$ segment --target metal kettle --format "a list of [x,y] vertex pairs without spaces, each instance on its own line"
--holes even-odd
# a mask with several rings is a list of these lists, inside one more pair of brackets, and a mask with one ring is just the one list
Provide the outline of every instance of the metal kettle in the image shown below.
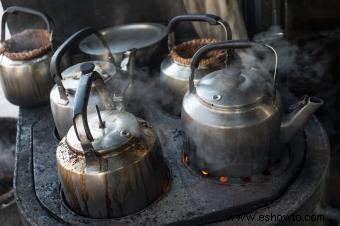
[[[129,77],[128,73],[115,66],[112,55],[105,41],[97,30],[89,27],[77,32],[67,39],[56,51],[52,57],[50,69],[51,69],[51,73],[56,84],[52,89],[50,93],[50,97],[51,109],[53,117],[59,137],[65,136],[67,132],[72,125],[74,102],[75,95],[81,74],[80,67],[82,63],[80,63],[71,66],[62,72],[60,71],[60,67],[63,55],[66,53],[71,46],[76,46],[78,42],[92,34],[94,34],[102,43],[106,50],[106,55],[110,62],[106,61],[86,61],[95,64],[95,70],[100,73],[110,90],[114,89],[114,84],[118,78],[119,82],[121,77]],[[102,106],[98,92],[93,91],[89,99],[89,103],[88,112],[95,112],[95,105]],[[129,64],[131,58],[127,58]],[[120,84],[116,84],[118,87]]]
[[[197,39],[182,43],[179,45],[175,46],[175,36],[174,31],[177,25],[182,22],[193,22],[197,21],[206,22],[212,25],[220,25],[223,29],[227,40],[231,40],[232,36],[231,29],[228,23],[216,15],[206,14],[190,14],[186,15],[175,16],[169,23],[167,28],[168,32],[168,42],[169,54],[162,62],[160,68],[160,82],[164,96],[163,101],[167,101],[166,105],[170,105],[174,115],[179,115],[180,113],[182,100],[185,93],[188,89],[188,82],[191,72],[190,68],[191,58],[193,55],[200,47],[210,43],[217,42],[217,40],[211,38],[209,39]],[[224,65],[223,61],[225,60],[225,54],[221,54],[215,53],[208,57],[200,64],[195,81],[196,82],[205,74],[220,69]],[[170,98],[173,100],[166,100]]]
[[[181,119],[183,123],[185,132],[188,138],[188,161],[192,161],[197,169],[213,176],[245,177],[260,173],[265,170],[279,159],[282,151],[281,144],[288,142],[297,130],[303,127],[308,119],[323,103],[321,99],[314,97],[305,97],[298,103],[294,112],[290,115],[284,117],[279,93],[276,88],[276,77],[277,55],[274,49],[270,46],[248,41],[228,41],[219,43],[206,45],[197,51],[193,58],[191,66],[192,71],[189,82],[189,90],[184,97],[183,101]],[[195,74],[200,61],[209,51],[220,49],[234,49],[247,48],[261,46],[273,51],[275,56],[275,65],[274,76],[269,84],[263,72],[254,68],[246,69],[234,64],[229,65],[224,69],[213,72],[204,76],[196,85],[194,84]]]
[[[47,15],[38,11],[28,8],[13,6],[6,9],[2,15],[1,30],[1,46],[0,67],[0,81],[6,97],[10,103],[24,107],[31,107],[47,103],[50,91],[53,85],[53,82],[49,74],[49,68],[51,56],[52,36],[52,27],[53,23]],[[12,36],[10,40],[5,40],[5,27],[7,20],[8,14],[17,14],[22,13],[40,17],[44,22],[46,26],[46,29],[27,29]]]
[[[115,104],[112,100],[102,78],[94,69],[94,65],[86,63],[81,66],[82,74],[76,94],[73,125],[58,146],[56,153],[58,172],[64,197],[72,210],[81,215],[92,218],[106,218],[121,217],[138,211],[144,208],[165,192],[169,184],[168,170],[161,155],[159,142],[155,131],[149,123],[123,110],[115,110]],[[97,89],[107,110],[87,114],[87,107],[92,81],[96,84]]]

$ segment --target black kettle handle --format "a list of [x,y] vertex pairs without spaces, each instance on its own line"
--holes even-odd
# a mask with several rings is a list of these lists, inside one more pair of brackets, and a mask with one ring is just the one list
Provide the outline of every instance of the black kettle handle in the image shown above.
[[211,25],[221,25],[223,28],[226,34],[226,40],[231,40],[232,38],[232,34],[230,25],[228,23],[218,16],[211,14],[187,14],[185,15],[180,15],[173,18],[172,18],[168,24],[167,28],[168,36],[168,47],[170,52],[175,45],[175,39],[174,34],[172,34],[177,25],[181,22],[192,22],[197,21],[206,22],[210,24]]
[[43,20],[46,25],[47,30],[50,32],[52,31],[53,21],[45,14],[36,10],[35,10],[28,8],[16,6],[11,6],[13,7],[8,7],[4,12],[2,16],[1,27],[1,39],[0,41],[5,41],[5,27],[7,20],[9,14],[24,13],[34,15],[39,17]]
[[93,140],[92,134],[91,134],[87,119],[87,110],[88,102],[90,95],[92,83],[94,83],[97,90],[105,107],[110,110],[114,109],[114,105],[109,91],[106,86],[103,79],[98,72],[94,71],[94,67],[95,67],[93,63],[85,63],[81,65],[82,75],[77,89],[75,97],[74,112],[73,123],[76,134],[78,139],[81,143],[85,152],[88,144]]
[[196,69],[198,68],[200,62],[206,55],[208,53],[211,51],[223,49],[241,49],[250,48],[256,46],[260,46],[265,47],[269,49],[274,52],[275,58],[275,67],[273,79],[274,81],[274,94],[273,92],[274,96],[276,92],[276,79],[277,63],[278,59],[277,58],[277,54],[274,48],[266,44],[256,43],[258,42],[242,41],[238,41],[240,40],[235,41],[231,40],[233,41],[227,41],[216,43],[208,44],[200,48],[194,55],[192,59],[191,68],[191,74],[189,78],[189,92],[193,93],[194,91],[195,93],[195,87],[194,82]]
[[68,101],[65,89],[64,88],[61,81],[62,77],[60,69],[61,60],[63,56],[71,46],[80,41],[84,38],[92,34],[93,34],[98,37],[99,41],[100,40],[104,47],[110,59],[114,65],[113,58],[112,54],[105,40],[101,34],[101,33],[91,27],[87,27],[82,29],[75,33],[71,36],[56,50],[51,59],[50,67],[50,71],[53,79],[57,85],[61,99]]

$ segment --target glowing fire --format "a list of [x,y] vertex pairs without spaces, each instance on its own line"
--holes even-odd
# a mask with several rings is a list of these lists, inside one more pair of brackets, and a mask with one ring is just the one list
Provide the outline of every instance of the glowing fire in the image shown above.
[[201,173],[205,176],[209,175],[208,174],[208,172],[204,170],[201,170]]
[[229,181],[229,177],[225,176],[220,176],[219,181],[222,183],[227,183]]

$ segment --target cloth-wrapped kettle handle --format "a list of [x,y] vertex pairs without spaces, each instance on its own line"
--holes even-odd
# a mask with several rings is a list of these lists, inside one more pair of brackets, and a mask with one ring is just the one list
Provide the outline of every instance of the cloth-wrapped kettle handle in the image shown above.
[[195,87],[194,82],[196,69],[198,68],[200,62],[206,55],[208,53],[211,51],[223,49],[241,49],[250,48],[255,46],[259,46],[268,48],[269,49],[274,53],[275,57],[275,66],[273,78],[274,82],[273,91],[274,98],[275,97],[276,91],[276,75],[278,59],[277,54],[274,48],[266,44],[257,43],[257,42],[244,41],[240,41],[236,40],[238,41],[227,41],[216,43],[208,44],[200,48],[194,55],[192,59],[191,68],[191,74],[189,78],[189,92],[193,93],[194,91],[195,93]]
[[5,27],[7,20],[9,14],[24,13],[34,15],[39,17],[43,20],[46,25],[46,29],[50,32],[52,33],[52,31],[53,21],[45,14],[41,12],[31,9],[23,7],[15,6],[11,6],[13,7],[8,7],[4,12],[2,16],[1,27],[1,38],[0,42],[5,41]]
[[188,14],[184,15],[180,15],[173,18],[172,18],[168,24],[167,28],[168,38],[168,45],[169,51],[171,51],[175,45],[175,37],[173,32],[177,25],[181,22],[195,22],[193,21],[202,22],[206,22],[210,24],[211,25],[218,25],[222,26],[226,34],[226,40],[231,40],[232,38],[232,33],[230,25],[228,23],[218,16],[210,14]]
[[88,123],[87,118],[87,110],[88,102],[90,95],[92,83],[94,83],[97,90],[105,107],[110,110],[114,109],[114,104],[111,98],[110,93],[105,84],[103,79],[98,72],[94,71],[94,67],[95,67],[93,63],[85,63],[81,65],[82,75],[76,92],[75,99],[74,112],[73,123],[76,134],[84,149],[84,152],[87,146],[93,139]]
[[60,98],[62,99],[66,102],[68,102],[68,100],[65,89],[61,81],[62,79],[61,71],[60,70],[61,60],[64,55],[69,49],[71,47],[76,43],[80,42],[81,40],[90,35],[93,34],[98,38],[104,47],[113,65],[115,65],[112,54],[104,38],[101,34],[101,33],[91,27],[87,27],[87,28],[82,29],[77,32],[68,38],[55,52],[52,57],[50,65],[50,71],[53,79],[57,85],[59,90]]

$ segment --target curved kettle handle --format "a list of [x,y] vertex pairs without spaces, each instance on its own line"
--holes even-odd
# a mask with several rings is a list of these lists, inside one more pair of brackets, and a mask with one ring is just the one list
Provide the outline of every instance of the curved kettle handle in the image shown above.
[[78,140],[80,141],[85,153],[89,150],[89,146],[93,140],[92,134],[91,134],[87,119],[87,109],[92,83],[93,82],[101,97],[102,102],[107,109],[112,109],[114,108],[110,93],[106,87],[102,78],[98,72],[94,71],[94,67],[95,67],[93,63],[85,63],[81,65],[82,75],[76,92],[75,99],[74,111],[73,124]]
[[1,37],[0,41],[4,41],[5,39],[5,27],[7,20],[8,14],[12,14],[23,13],[34,15],[40,17],[44,22],[48,31],[51,32],[51,28],[53,23],[51,19],[45,14],[41,12],[31,9],[23,7],[15,6],[11,6],[13,7],[8,7],[4,12],[2,16],[1,27]]
[[275,57],[275,66],[273,78],[274,82],[274,95],[275,97],[276,83],[277,83],[276,79],[277,65],[278,59],[277,54],[274,48],[266,44],[256,43],[258,42],[242,41],[226,41],[224,42],[223,42],[208,44],[200,48],[194,55],[192,59],[191,68],[191,74],[189,78],[189,92],[194,92],[195,90],[194,80],[195,78],[195,72],[198,67],[200,62],[206,55],[208,53],[211,51],[223,49],[241,49],[250,48],[256,46],[260,46],[265,47],[269,49],[274,53]]
[[[61,79],[62,81],[62,76],[60,70],[60,66],[62,57],[73,44],[80,41],[84,38],[92,34],[93,34],[98,37],[98,38],[104,47],[111,61],[113,61],[113,57],[111,52],[105,40],[102,35],[98,31],[91,27],[87,27],[85,28],[80,30],[68,38],[56,51],[53,55],[51,59],[50,66],[50,71],[53,79],[57,85],[61,99],[68,101],[65,89],[62,84]],[[115,66],[114,62],[113,63]]]
[[231,40],[232,38],[232,34],[230,25],[228,23],[218,16],[210,14],[188,14],[184,15],[180,15],[175,17],[171,19],[167,27],[168,37],[168,47],[169,51],[171,51],[175,45],[175,37],[172,33],[176,26],[181,22],[185,22],[191,21],[189,22],[197,21],[206,22],[210,24],[211,25],[218,25],[222,26],[226,34],[226,40]]

